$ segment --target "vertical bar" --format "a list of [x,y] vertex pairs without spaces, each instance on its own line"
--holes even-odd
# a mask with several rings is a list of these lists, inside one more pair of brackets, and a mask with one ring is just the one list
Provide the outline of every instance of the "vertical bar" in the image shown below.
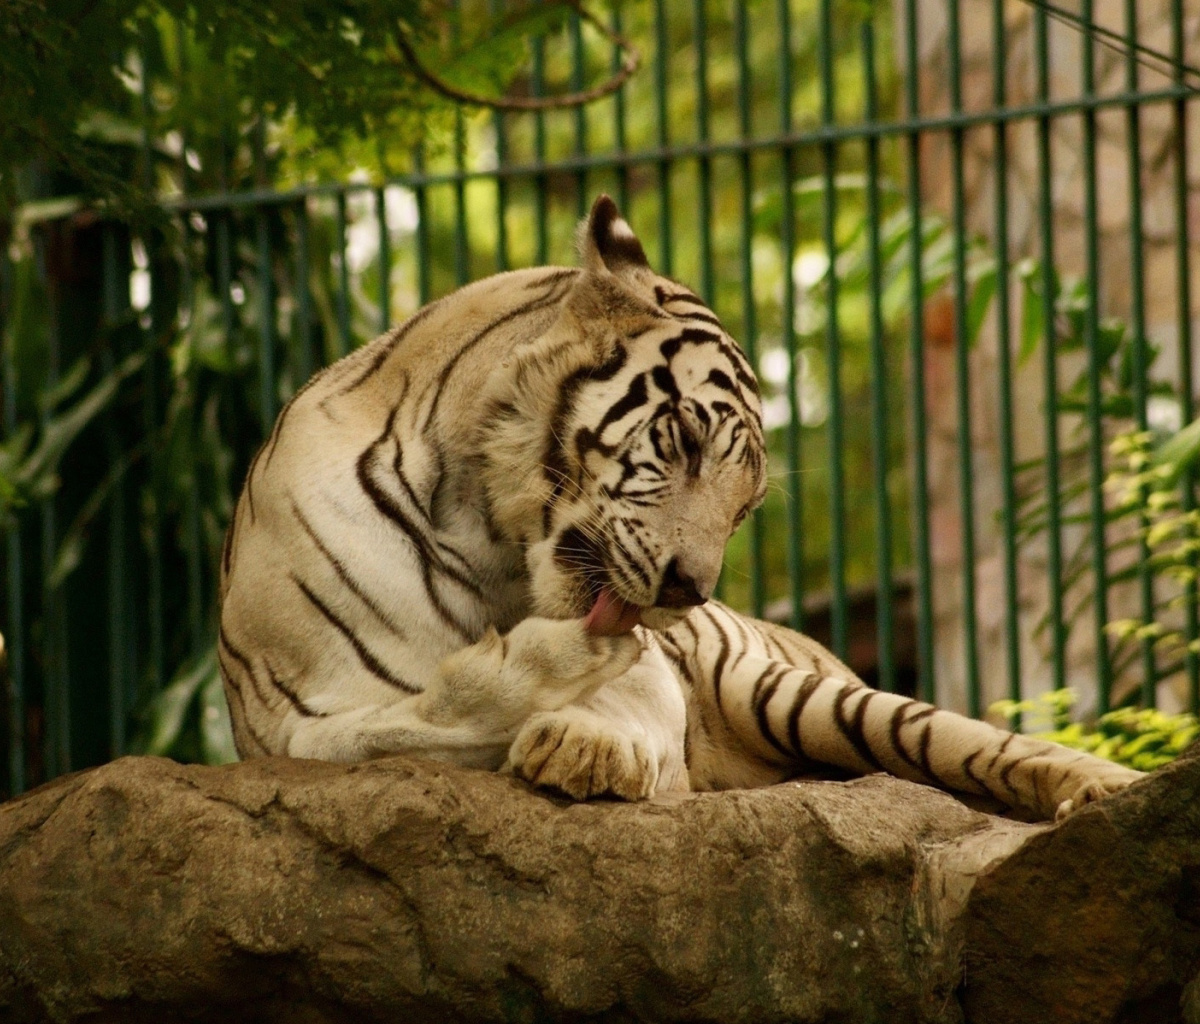
[[296,352],[298,380],[302,383],[311,377],[316,368],[313,350],[310,284],[309,226],[306,200],[302,198],[297,204],[295,210],[296,241],[295,246],[295,296],[296,308],[294,348]]
[[378,224],[379,264],[379,332],[386,332],[390,326],[390,282],[392,262],[391,255],[390,233],[387,220],[386,194],[383,187],[375,189],[375,206]]
[[[493,111],[492,121],[495,139],[497,166],[495,178],[497,219],[496,264],[496,272],[504,272],[510,268],[506,216],[508,205],[508,180],[504,173],[508,163],[506,127],[503,111]],[[490,17],[494,20],[498,19],[501,13],[501,0],[489,0],[488,7]],[[498,31],[500,26],[496,25]]]
[[[843,456],[844,445],[841,382],[841,343],[838,319],[837,243],[836,239],[837,199],[836,181],[837,147],[832,138],[821,142],[823,193],[822,235],[828,261],[826,345],[829,383],[828,446],[829,450],[831,539],[830,546],[831,629],[833,650],[841,658],[846,658],[848,643],[848,609],[845,572],[845,522]],[[832,0],[821,0],[818,45],[819,72],[821,87],[821,125],[831,129],[835,121],[833,67]]]
[[416,230],[416,248],[418,299],[421,306],[429,301],[431,293],[430,262],[429,217],[427,190],[423,180],[425,171],[424,146],[419,144],[413,151],[413,167],[417,180],[414,184],[414,195],[418,218]]
[[[964,162],[964,133],[961,127],[951,129],[953,196],[954,265],[953,318],[954,324],[960,506],[962,524],[963,622],[968,714],[977,718],[982,711],[978,659],[975,581],[975,546],[970,375],[969,370],[969,344],[966,321],[966,240]],[[959,0],[948,0],[949,77],[951,110],[955,115],[961,111],[961,64]]]
[[[543,172],[535,176],[536,261],[538,265],[546,265],[549,261],[549,251],[547,217],[547,196],[548,178]],[[531,91],[536,98],[542,96],[544,91],[544,57],[545,45],[543,37],[539,36],[533,40],[533,51]],[[535,139],[535,162],[539,168],[546,164],[546,130],[544,113],[537,111],[534,115]]]
[[[193,461],[188,470],[192,477],[191,484],[185,491],[185,513],[184,517],[186,536],[185,554],[186,570],[187,619],[193,656],[198,656],[207,647],[203,605],[204,571],[202,554],[203,536],[200,502],[200,489]],[[191,270],[191,232],[189,216],[186,211],[180,215],[182,243],[181,280],[181,293],[188,302],[194,288]],[[183,21],[175,20],[175,32],[179,64],[179,88],[182,94],[190,80],[186,30]],[[199,446],[198,414],[195,405],[197,367],[193,364],[189,372],[188,384],[190,411],[189,432],[193,446]],[[180,190],[185,197],[189,191],[188,142],[185,126],[181,126],[181,139],[179,168]]]
[[[744,149],[739,156],[741,230],[740,235],[741,291],[743,318],[743,345],[752,367],[758,368],[756,309],[754,291],[752,249],[753,239],[753,171],[750,149]],[[744,140],[750,139],[752,132],[751,103],[751,73],[749,63],[749,32],[746,5],[739,3],[734,5],[734,26],[738,73],[737,91],[740,133]],[[759,507],[751,516],[750,530],[751,606],[754,617],[763,617],[766,602],[765,567],[763,546],[765,525],[763,508]]]
[[[923,227],[921,185],[920,131],[915,129],[906,134],[907,205],[909,224],[909,280],[910,284],[909,355],[911,382],[911,410],[913,469],[913,514],[915,535],[918,666],[918,695],[930,704],[936,700],[936,677],[934,656],[932,590],[932,567],[928,489],[928,435],[925,378],[924,321]],[[910,122],[920,116],[917,0],[905,0],[905,110]]]
[[337,305],[338,331],[336,337],[336,354],[338,358],[347,354],[351,347],[350,306],[350,286],[346,247],[347,207],[345,190],[339,190],[336,199],[335,245],[339,277]]
[[[1059,450],[1057,417],[1058,395],[1056,355],[1057,341],[1056,321],[1057,281],[1054,262],[1054,240],[1052,194],[1051,127],[1049,115],[1037,117],[1038,210],[1041,255],[1040,282],[1043,310],[1043,336],[1044,422],[1046,451],[1047,529],[1049,605],[1051,633],[1053,690],[1065,687],[1065,633],[1061,587],[1061,530]],[[1049,102],[1049,65],[1047,12],[1040,7],[1034,12],[1036,78],[1037,99],[1042,103]]]
[[[26,700],[24,610],[24,575],[21,526],[19,518],[6,534],[6,594],[8,617],[5,639],[7,703],[9,717],[7,725],[9,790],[11,796],[20,795],[27,786],[26,759]],[[0,337],[2,341],[4,421],[6,439],[13,437],[18,426],[16,375],[10,336],[5,338],[4,323],[11,309],[12,297],[12,267],[7,253],[0,253]]]
[[[1131,328],[1133,333],[1134,395],[1136,419],[1140,430],[1147,430],[1147,381],[1148,359],[1145,323],[1145,291],[1142,212],[1141,203],[1141,140],[1139,103],[1130,100],[1127,107],[1130,243]],[[1154,582],[1145,535],[1149,522],[1144,512],[1140,517],[1140,533],[1138,574],[1142,619],[1148,623],[1155,621]],[[1125,31],[1129,43],[1126,56],[1126,85],[1129,94],[1135,94],[1140,86],[1137,49],[1138,29],[1136,0],[1125,0]],[[1153,636],[1142,640],[1143,681],[1141,695],[1143,707],[1155,707],[1157,671]]]
[[[795,248],[795,217],[793,183],[795,175],[795,155],[792,147],[784,146],[780,152],[782,164],[781,220],[780,238],[783,270],[782,317],[782,340],[788,359],[787,383],[789,407],[786,454],[788,507],[787,526],[787,560],[791,609],[790,624],[796,631],[803,628],[804,575],[803,541],[803,492],[801,482],[802,455],[801,444],[801,411],[799,401],[799,356],[795,331],[796,302],[793,263]],[[793,126],[792,96],[790,0],[777,0],[777,21],[780,51],[779,82],[781,135],[790,135]]]
[[458,287],[466,284],[470,277],[469,256],[469,242],[466,217],[465,186],[465,128],[462,110],[458,109],[455,114],[454,160],[456,175],[453,187],[455,218],[455,280]]
[[[1191,292],[1189,264],[1187,109],[1185,98],[1179,97],[1172,104],[1173,152],[1173,187],[1175,199],[1176,248],[1176,287],[1178,307],[1179,371],[1179,389],[1182,423],[1190,423],[1197,415],[1192,397],[1193,375],[1191,308]],[[1180,88],[1184,83],[1184,25],[1182,0],[1171,0],[1171,30],[1174,82]],[[1185,615],[1185,639],[1192,645],[1200,635],[1200,596],[1194,576],[1184,587]],[[1185,654],[1189,709],[1194,714],[1200,713],[1200,657],[1189,647]],[[1180,484],[1182,506],[1186,512],[1195,511],[1196,503],[1194,468],[1189,465],[1184,471]],[[1200,563],[1193,554],[1187,562],[1194,573]]]
[[[131,675],[129,671],[126,620],[127,601],[126,498],[124,481],[117,481],[109,503],[107,564],[108,590],[109,690],[109,753],[112,758],[120,757],[126,748],[127,695],[130,691]],[[115,369],[115,328],[128,306],[128,277],[123,288],[115,224],[106,223],[102,238],[103,315],[108,337],[102,359],[102,371],[108,377]],[[106,452],[110,466],[116,466],[123,455],[115,414],[110,410],[105,417],[103,427]]]
[[260,417],[265,435],[269,434],[277,412],[274,303],[269,232],[266,209],[260,205],[255,212],[260,331],[259,348],[260,390],[259,397]]
[[[1101,356],[1099,350],[1099,297],[1100,281],[1096,145],[1096,120],[1094,108],[1087,107],[1082,111],[1085,257],[1087,290],[1087,307],[1084,326],[1087,355],[1087,403],[1092,569],[1095,578],[1093,603],[1095,630],[1098,713],[1106,713],[1110,708],[1112,672],[1105,626],[1109,620],[1105,506],[1103,490],[1104,477],[1104,435],[1101,417]],[[1086,27],[1080,34],[1081,52],[1081,89],[1085,100],[1094,96],[1094,53],[1092,32]],[[1080,14],[1086,26],[1092,25],[1093,0],[1082,0]]]
[[[670,56],[664,0],[655,0],[655,46],[656,58],[654,66],[657,140],[660,153],[664,153],[670,142],[668,103],[668,90],[667,69]],[[658,211],[659,257],[659,272],[666,276],[672,275],[672,236],[670,160],[665,154],[656,161],[659,200]]]
[[[712,307],[715,301],[715,285],[713,269],[711,223],[712,199],[712,174],[711,159],[703,154],[697,158],[698,188],[696,221],[699,234],[700,272],[700,293],[706,304]],[[708,88],[708,60],[707,55],[708,37],[706,0],[693,0],[693,48],[695,56],[695,84],[697,137],[701,145],[709,141],[710,131]]]
[[[627,148],[625,88],[623,84],[614,95],[614,137],[617,155],[623,156]],[[618,167],[618,205],[626,217],[630,215],[629,167],[623,160]],[[621,12],[619,3],[615,3],[611,13],[611,26],[613,33],[619,36],[623,35]],[[610,72],[614,76],[621,71],[621,52],[619,47],[614,44],[611,55]]]
[[[1011,352],[1011,301],[1009,285],[1008,164],[1008,135],[1006,122],[998,119],[994,126],[995,172],[994,237],[996,267],[996,292],[995,296],[999,399],[999,432],[1001,463],[1002,519],[1002,546],[1005,616],[1005,658],[1009,698],[1017,702],[1022,698],[1020,658],[1016,527],[1015,463]],[[1004,0],[993,0],[993,103],[998,111],[1007,105],[1005,74],[1007,58]],[[1020,718],[1013,721],[1014,728],[1020,728]]]
[[[506,213],[508,205],[508,182],[504,172],[508,162],[506,129],[503,111],[495,110],[492,115],[492,121],[496,153],[496,170],[495,175],[497,220],[496,221],[496,272],[503,272],[509,269],[508,243],[506,219]],[[488,13],[493,22],[493,31],[500,31],[499,18],[502,12],[502,0],[488,0]]]
[[231,344],[235,326],[235,318],[231,296],[232,275],[231,234],[230,230],[232,214],[229,210],[222,210],[215,219],[217,278],[217,288],[221,303],[223,332],[226,346]]
[[[572,54],[571,88],[575,92],[580,92],[584,89],[585,75],[585,54],[582,35],[582,21],[577,11],[573,11],[570,18],[570,27]],[[587,130],[586,107],[578,104],[573,111],[574,133],[574,151],[576,156],[584,156],[587,151]],[[587,191],[588,186],[586,169],[578,169],[575,174],[575,186],[578,220],[587,216],[589,206]]]
[[[882,309],[882,272],[879,229],[881,218],[879,194],[879,139],[870,134],[866,139],[867,219],[870,297],[869,340],[871,372],[871,421],[877,576],[877,613],[876,630],[880,689],[893,692],[896,686],[893,649],[893,606],[891,508],[888,492],[887,376]],[[869,19],[862,22],[861,47],[864,76],[865,104],[864,115],[867,123],[875,123],[877,110],[873,25]]]
[[[148,682],[152,693],[161,689],[164,679],[164,628],[162,534],[160,498],[162,489],[162,468],[161,445],[151,442],[149,461],[149,501],[146,517],[149,570],[147,582],[147,598],[149,627]],[[157,235],[150,229],[143,238],[151,277],[151,292],[149,310],[149,328],[143,332],[143,344],[146,350],[146,359],[143,371],[143,394],[142,411],[144,436],[153,439],[158,432],[159,335],[163,325],[160,314],[161,297],[153,273],[157,257]],[[149,195],[154,189],[153,149],[151,137],[153,114],[149,92],[149,25],[143,22],[143,43],[142,47],[143,85],[141,98],[143,187]]]
[[[57,502],[52,494],[41,503],[41,560],[43,608],[44,711],[45,715],[44,758],[47,779],[71,770],[70,743],[70,696],[68,687],[67,642],[64,618],[65,610],[61,589],[52,592],[46,584],[58,548]],[[52,388],[58,379],[60,370],[60,319],[63,314],[63,302],[47,272],[44,239],[39,247],[42,274],[48,285],[50,310],[46,357],[45,388]],[[45,408],[41,415],[40,431],[45,434],[51,418],[51,410]]]

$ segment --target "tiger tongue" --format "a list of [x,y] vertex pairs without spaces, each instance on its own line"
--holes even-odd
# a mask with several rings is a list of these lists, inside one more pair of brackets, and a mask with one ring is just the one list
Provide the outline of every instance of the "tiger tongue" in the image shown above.
[[625,601],[606,587],[600,593],[584,621],[585,629],[594,635],[615,636],[631,632],[634,626],[640,624],[641,608]]

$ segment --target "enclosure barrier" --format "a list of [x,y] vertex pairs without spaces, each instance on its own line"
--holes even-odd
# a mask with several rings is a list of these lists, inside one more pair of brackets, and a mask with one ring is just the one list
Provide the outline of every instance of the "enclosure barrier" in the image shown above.
[[[1124,428],[1149,429],[1152,395],[1169,393],[1183,425],[1194,418],[1188,122],[1197,112],[1182,0],[1162,5],[1170,53],[1140,43],[1138,4],[1125,0],[1118,28],[1100,26],[1090,0],[1069,17],[1050,5],[985,0],[904,0],[859,24],[864,7],[825,0],[683,5],[656,0],[611,7],[611,26],[641,47],[647,66],[611,99],[577,111],[453,116],[443,142],[415,149],[408,171],[376,180],[271,188],[263,124],[229,151],[250,150],[256,187],[191,195],[186,129],[173,166],[156,154],[148,99],[143,157],[148,182],[170,178],[180,193],[163,199],[168,224],[132,226],[33,205],[4,266],[4,427],[11,446],[29,422],[50,437],[87,398],[98,408],[61,460],[62,486],[14,510],[5,541],[6,744],[2,790],[12,795],[64,772],[155,744],[155,732],[222,713],[207,690],[180,688],[178,706],[163,698],[167,682],[214,677],[216,552],[246,465],[286,398],[314,371],[466,280],[518,266],[573,261],[573,226],[599,191],[611,191],[661,272],[687,279],[717,312],[763,376],[775,487],[731,545],[721,594],[740,608],[813,631],[878,685],[985,711],[980,616],[998,621],[1004,692],[1016,700],[1039,685],[1022,637],[1044,636],[1048,686],[1070,682],[1070,633],[1089,634],[1098,711],[1131,697],[1153,706],[1162,679],[1184,678],[1183,699],[1196,710],[1200,672],[1195,575],[1167,594],[1144,529],[1122,534],[1104,485],[1113,468],[1107,445]],[[1168,230],[1174,279],[1153,282],[1175,305],[1172,372],[1154,363],[1146,311],[1143,118],[1167,118],[1157,165],[1170,167],[1173,211]],[[563,33],[534,43],[526,90],[542,96],[551,80],[577,87],[619,62],[617,52],[574,17]],[[1183,653],[1167,656],[1153,629],[1130,630],[1137,664],[1111,624],[1130,577],[1137,591],[1132,619],[1147,627],[1173,602]],[[941,397],[953,406],[954,538],[938,533],[946,498],[933,485]],[[1128,191],[1127,253],[1103,250],[1101,171]],[[1079,138],[1072,188],[1083,194],[1080,224],[1065,226],[1055,204],[1065,125]],[[1012,101],[1010,35],[1032,31],[1033,97]],[[1105,261],[1128,277],[1127,325],[1113,349]],[[1069,296],[1055,252],[1067,230],[1082,238],[1082,281]],[[1126,167],[1099,166],[1102,118],[1123,117]],[[975,431],[991,415],[999,469],[995,480],[980,476]],[[980,591],[980,530],[997,534],[999,587]],[[1050,45],[1078,50],[1078,89],[1054,81]],[[1012,174],[1014,133],[1032,129],[1034,181]],[[1125,65],[1122,88],[1099,89],[1096,51]],[[1016,432],[1039,416],[1044,448],[1022,461]],[[1033,189],[1037,216],[1015,238],[1013,200]],[[949,358],[933,351],[931,316],[949,310]],[[1045,597],[1045,618],[1023,606],[1022,578]],[[948,671],[936,655],[949,628],[961,657]],[[938,594],[957,591],[957,617],[939,619]],[[1132,563],[1113,562],[1114,537],[1134,545]],[[1178,487],[1185,512],[1195,507],[1190,469]],[[1022,544],[1045,551],[1037,573],[1021,560]],[[991,163],[971,163],[970,144],[986,138]],[[205,463],[212,438],[224,439],[225,462]],[[1082,329],[1081,346],[1064,342],[1063,318]],[[985,343],[994,349],[994,381],[978,360]],[[945,100],[927,101],[932,80],[946,83]],[[1083,364],[1079,395],[1063,385]],[[1022,393],[1033,367],[1041,395]]]

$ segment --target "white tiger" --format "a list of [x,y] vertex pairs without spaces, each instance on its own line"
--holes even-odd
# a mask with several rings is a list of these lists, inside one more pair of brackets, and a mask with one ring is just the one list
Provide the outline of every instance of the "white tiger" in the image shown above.
[[751,786],[777,782],[816,765],[890,773],[1054,816],[1131,783],[1140,773],[865,686],[833,655],[803,635],[740,615],[712,600],[726,540],[765,494],[766,466],[757,384],[744,354],[693,292],[651,271],[639,240],[604,195],[581,227],[582,269],[545,268],[497,274],[423,308],[406,323],[317,374],[285,408],[251,467],[224,547],[219,655],[241,756],[278,754],[352,762],[402,752],[511,772],[579,800],[603,794],[636,801],[659,792]]

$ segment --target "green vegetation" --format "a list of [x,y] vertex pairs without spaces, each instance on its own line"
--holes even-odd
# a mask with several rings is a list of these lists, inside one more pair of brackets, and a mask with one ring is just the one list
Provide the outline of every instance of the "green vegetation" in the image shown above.
[[1154,709],[1119,708],[1102,715],[1093,723],[1071,722],[1071,711],[1077,695],[1069,688],[1043,694],[1036,699],[1018,702],[1001,700],[990,707],[990,713],[1014,720],[1020,718],[1026,733],[1096,755],[1141,771],[1150,771],[1169,763],[1185,751],[1200,735],[1200,723],[1195,716],[1187,713],[1169,715]]

